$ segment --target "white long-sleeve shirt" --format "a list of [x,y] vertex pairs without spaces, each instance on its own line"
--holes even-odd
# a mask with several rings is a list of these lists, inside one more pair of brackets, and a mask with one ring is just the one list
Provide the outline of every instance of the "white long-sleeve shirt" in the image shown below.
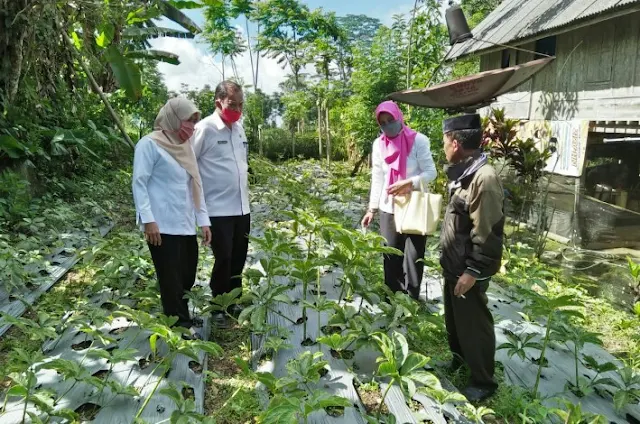
[[[389,165],[385,162],[381,152],[381,139],[379,138],[374,141],[372,151],[372,167],[371,188],[369,208],[392,214],[393,212],[393,196],[387,195],[388,184],[390,169]],[[412,179],[414,189],[420,189],[420,179],[425,186],[437,177],[437,172],[430,149],[430,142],[427,136],[418,133],[412,148],[407,157],[406,172],[407,179]]]
[[242,216],[250,213],[248,178],[248,142],[241,124],[236,122],[229,129],[222,120],[217,112],[197,123],[192,141],[201,174],[205,198],[210,217]]
[[172,156],[159,146],[150,137],[143,137],[135,147],[132,187],[138,225],[144,230],[144,224],[153,222],[157,223],[161,234],[176,235],[196,235],[196,226],[211,226],[204,200],[202,189],[200,191],[200,208],[196,210],[192,192],[192,178],[188,173]]

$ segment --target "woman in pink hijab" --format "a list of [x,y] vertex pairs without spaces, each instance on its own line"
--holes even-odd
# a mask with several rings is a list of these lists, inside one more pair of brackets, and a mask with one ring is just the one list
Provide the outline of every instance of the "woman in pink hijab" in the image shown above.
[[404,256],[384,255],[384,265],[385,283],[392,292],[403,291],[418,300],[424,265],[422,261],[425,253],[426,236],[401,234],[396,231],[394,218],[393,197],[409,193],[420,188],[421,181],[425,186],[436,178],[437,173],[430,149],[430,142],[426,136],[411,129],[405,124],[402,110],[392,101],[385,101],[378,106],[375,112],[377,122],[381,129],[381,135],[373,142],[371,190],[369,208],[362,221],[362,227],[368,228],[379,211],[380,230],[388,246],[396,248],[403,252]]

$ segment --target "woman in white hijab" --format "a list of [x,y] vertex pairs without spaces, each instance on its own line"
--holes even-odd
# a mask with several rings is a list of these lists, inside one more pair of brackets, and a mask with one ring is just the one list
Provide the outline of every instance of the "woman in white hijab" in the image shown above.
[[155,122],[154,131],[141,139],[135,149],[132,187],[138,223],[144,232],[154,264],[159,284],[164,315],[178,317],[176,325],[188,329],[190,335],[184,337],[200,338],[199,334],[195,331],[185,295],[195,284],[198,259],[198,247],[196,235],[196,226],[201,227],[204,244],[209,245],[211,240],[210,223],[203,195],[201,180],[195,156],[190,141],[194,128],[200,117],[200,113],[193,102],[185,98],[173,98],[166,103],[160,111]]

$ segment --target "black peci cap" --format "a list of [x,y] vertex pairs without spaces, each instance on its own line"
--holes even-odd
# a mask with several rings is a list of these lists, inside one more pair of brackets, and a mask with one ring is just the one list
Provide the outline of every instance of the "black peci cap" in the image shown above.
[[443,121],[443,133],[447,133],[453,131],[475,129],[481,129],[481,120],[479,114],[467,114],[448,118]]

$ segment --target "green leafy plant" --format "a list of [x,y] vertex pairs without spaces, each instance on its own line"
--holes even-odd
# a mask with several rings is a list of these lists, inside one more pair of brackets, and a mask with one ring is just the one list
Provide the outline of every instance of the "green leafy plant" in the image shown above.
[[532,290],[528,292],[529,302],[525,309],[533,317],[544,317],[546,328],[542,343],[536,380],[533,390],[533,396],[537,398],[542,370],[544,366],[546,350],[552,338],[552,332],[558,322],[566,321],[570,318],[584,319],[583,315],[577,308],[583,305],[571,295],[562,295],[555,297],[548,297],[538,294]]
[[616,390],[614,397],[614,406],[619,413],[627,404],[638,402],[640,399],[640,374],[632,368],[625,367],[617,371],[622,382]]
[[507,333],[508,342],[502,344],[497,347],[497,350],[501,350],[506,349],[509,356],[518,356],[521,360],[526,360],[526,349],[534,349],[540,351],[542,350],[542,344],[534,339],[538,336],[534,333],[526,333],[519,335],[512,333]]
[[437,378],[432,374],[424,370],[424,366],[429,362],[429,358],[421,354],[410,352],[406,338],[400,333],[394,332],[392,338],[383,333],[376,333],[371,336],[377,343],[382,355],[377,361],[379,363],[377,374],[379,378],[388,378],[391,380],[386,389],[381,402],[381,405],[378,410],[378,416],[381,412],[382,405],[392,385],[397,384],[408,398],[412,398],[417,390],[416,383],[421,384],[428,388],[435,389],[441,389],[440,384]]
[[598,345],[602,344],[598,334],[587,331],[581,327],[558,321],[552,334],[552,340],[562,343],[571,350],[574,356],[575,374],[575,382],[569,382],[569,388],[577,397],[583,397],[589,394],[590,388],[589,381],[582,377],[579,372],[580,358],[580,353],[583,349],[586,343],[592,343]]

